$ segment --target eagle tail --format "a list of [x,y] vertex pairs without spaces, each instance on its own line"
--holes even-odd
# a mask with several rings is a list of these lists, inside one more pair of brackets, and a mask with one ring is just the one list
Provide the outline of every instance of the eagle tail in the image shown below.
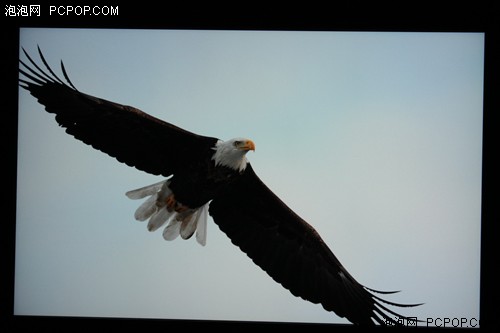
[[206,236],[208,212],[208,203],[203,206],[194,209],[188,208],[178,211],[169,209],[167,204],[168,198],[172,196],[173,192],[169,187],[171,180],[166,180],[137,189],[126,192],[126,196],[133,200],[142,199],[148,197],[138,208],[135,212],[134,216],[137,221],[145,221],[149,219],[147,226],[148,230],[152,232],[167,224],[163,232],[163,236],[165,240],[174,240],[180,235],[182,239],[189,239],[196,231],[196,239],[203,247],[206,243]]

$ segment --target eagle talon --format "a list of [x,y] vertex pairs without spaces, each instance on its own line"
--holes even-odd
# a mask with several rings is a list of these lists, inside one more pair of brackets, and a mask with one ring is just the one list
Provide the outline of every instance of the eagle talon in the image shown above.
[[175,199],[175,195],[173,193],[169,195],[168,195],[165,201],[168,213],[169,212],[171,212],[176,211],[174,212],[181,213],[186,211],[190,208],[189,207],[182,204]]
[[177,209],[177,206],[178,204],[175,198],[174,194],[169,194],[165,200],[166,205],[168,213],[169,212],[171,212]]

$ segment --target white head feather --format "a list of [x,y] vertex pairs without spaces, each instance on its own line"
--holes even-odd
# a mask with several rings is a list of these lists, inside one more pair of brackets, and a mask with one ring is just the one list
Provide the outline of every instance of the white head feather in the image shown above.
[[219,140],[214,148],[215,152],[211,159],[215,161],[216,166],[225,166],[241,172],[245,170],[247,164],[246,153],[250,150],[255,151],[255,144],[251,140],[243,138],[236,138],[226,141]]

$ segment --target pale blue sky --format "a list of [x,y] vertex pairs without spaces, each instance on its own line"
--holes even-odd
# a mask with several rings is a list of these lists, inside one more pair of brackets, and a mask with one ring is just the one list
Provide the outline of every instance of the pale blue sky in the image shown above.
[[[253,139],[258,149],[247,156],[258,174],[271,189],[296,212],[316,228],[346,268],[362,285],[381,290],[403,290],[388,300],[405,303],[426,302],[422,307],[400,310],[403,315],[422,317],[479,318],[480,201],[484,34],[474,33],[403,33],[313,32],[21,29],[21,44],[35,59],[37,43],[57,74],[61,58],[74,84],[83,92],[132,106],[191,131],[224,139],[243,136]],[[139,203],[128,199],[124,192],[161,180],[114,160],[67,135],[29,94],[20,90],[15,305],[15,314],[315,322],[346,322],[321,307],[295,297],[271,279],[236,247],[209,218],[207,245],[203,248],[193,240],[165,242],[159,232],[151,233],[132,216]]]

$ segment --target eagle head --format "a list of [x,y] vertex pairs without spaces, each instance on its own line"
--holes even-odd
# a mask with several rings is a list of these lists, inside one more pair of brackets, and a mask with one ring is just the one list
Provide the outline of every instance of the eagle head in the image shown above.
[[245,170],[247,164],[246,153],[251,150],[255,152],[255,145],[253,141],[248,139],[242,138],[235,138],[230,140],[225,141],[219,140],[214,148],[215,152],[211,159],[215,161],[215,166],[225,166],[241,172]]

